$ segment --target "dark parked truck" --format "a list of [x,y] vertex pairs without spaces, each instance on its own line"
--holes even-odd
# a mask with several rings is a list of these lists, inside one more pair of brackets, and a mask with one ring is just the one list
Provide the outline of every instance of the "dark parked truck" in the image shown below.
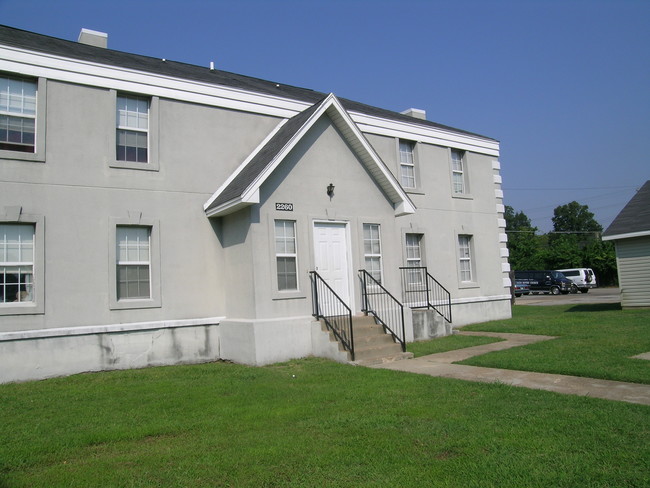
[[532,293],[550,293],[554,295],[570,293],[574,287],[573,282],[566,278],[562,272],[551,270],[528,270],[526,271],[515,271],[515,281],[524,284],[528,284],[529,288]]

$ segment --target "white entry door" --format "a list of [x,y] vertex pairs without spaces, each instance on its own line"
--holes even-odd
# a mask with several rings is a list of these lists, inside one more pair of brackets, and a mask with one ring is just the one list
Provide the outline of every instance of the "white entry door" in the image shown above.
[[351,306],[350,299],[350,291],[348,259],[347,233],[346,224],[342,223],[314,222],[315,268],[318,273],[348,306]]

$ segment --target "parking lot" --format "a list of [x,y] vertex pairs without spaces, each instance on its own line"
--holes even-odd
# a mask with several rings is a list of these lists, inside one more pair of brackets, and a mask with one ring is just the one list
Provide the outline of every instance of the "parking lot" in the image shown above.
[[554,305],[577,304],[614,303],[620,302],[619,287],[605,287],[592,289],[586,294],[581,293],[564,295],[534,294],[524,295],[515,299],[516,305]]

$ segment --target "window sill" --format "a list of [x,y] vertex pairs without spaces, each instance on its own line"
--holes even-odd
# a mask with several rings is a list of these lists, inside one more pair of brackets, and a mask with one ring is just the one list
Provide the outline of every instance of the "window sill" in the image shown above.
[[151,162],[144,163],[140,162],[120,161],[111,161],[108,166],[112,168],[124,169],[128,169],[146,171],[159,171],[159,166]]
[[425,193],[422,189],[418,188],[406,188],[404,189],[407,194],[414,194],[421,195],[425,195]]
[[40,163],[44,163],[45,161],[44,155],[37,152],[38,153],[25,152],[2,149],[0,152],[0,159],[4,159],[8,160],[30,162]]
[[460,199],[471,200],[473,199],[473,196],[470,194],[452,194],[452,198],[456,198]]
[[476,282],[461,282],[459,286],[459,289],[465,289],[478,288],[481,286]]
[[4,304],[0,304],[0,316],[11,315],[30,315],[45,314],[42,306],[35,302],[31,302],[15,303],[11,302]]
[[111,303],[110,309],[113,310],[141,309],[150,308],[160,308],[161,304],[160,300],[152,299],[125,299],[124,300],[120,300]]
[[279,300],[302,299],[306,299],[306,294],[298,290],[294,291],[276,291],[273,293],[272,300],[276,301]]

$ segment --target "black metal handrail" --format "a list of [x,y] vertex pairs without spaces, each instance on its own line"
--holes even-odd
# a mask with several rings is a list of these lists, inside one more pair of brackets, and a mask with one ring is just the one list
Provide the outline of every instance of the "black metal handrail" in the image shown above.
[[412,308],[425,308],[434,310],[445,319],[448,323],[452,323],[451,302],[451,296],[448,290],[435,279],[428,271],[426,267],[400,267],[402,278],[403,302]]
[[351,358],[354,362],[354,345],[352,321],[352,313],[349,307],[316,271],[310,271],[312,287],[312,292],[313,316],[324,321],[329,330],[331,330],[346,350],[350,352]]
[[403,351],[406,352],[406,343],[403,305],[378,281],[369,273],[363,269],[358,271],[362,287],[362,294],[363,304],[362,311],[366,314],[370,313],[375,317],[376,321],[382,325],[386,331],[390,333],[396,341],[400,343]]

